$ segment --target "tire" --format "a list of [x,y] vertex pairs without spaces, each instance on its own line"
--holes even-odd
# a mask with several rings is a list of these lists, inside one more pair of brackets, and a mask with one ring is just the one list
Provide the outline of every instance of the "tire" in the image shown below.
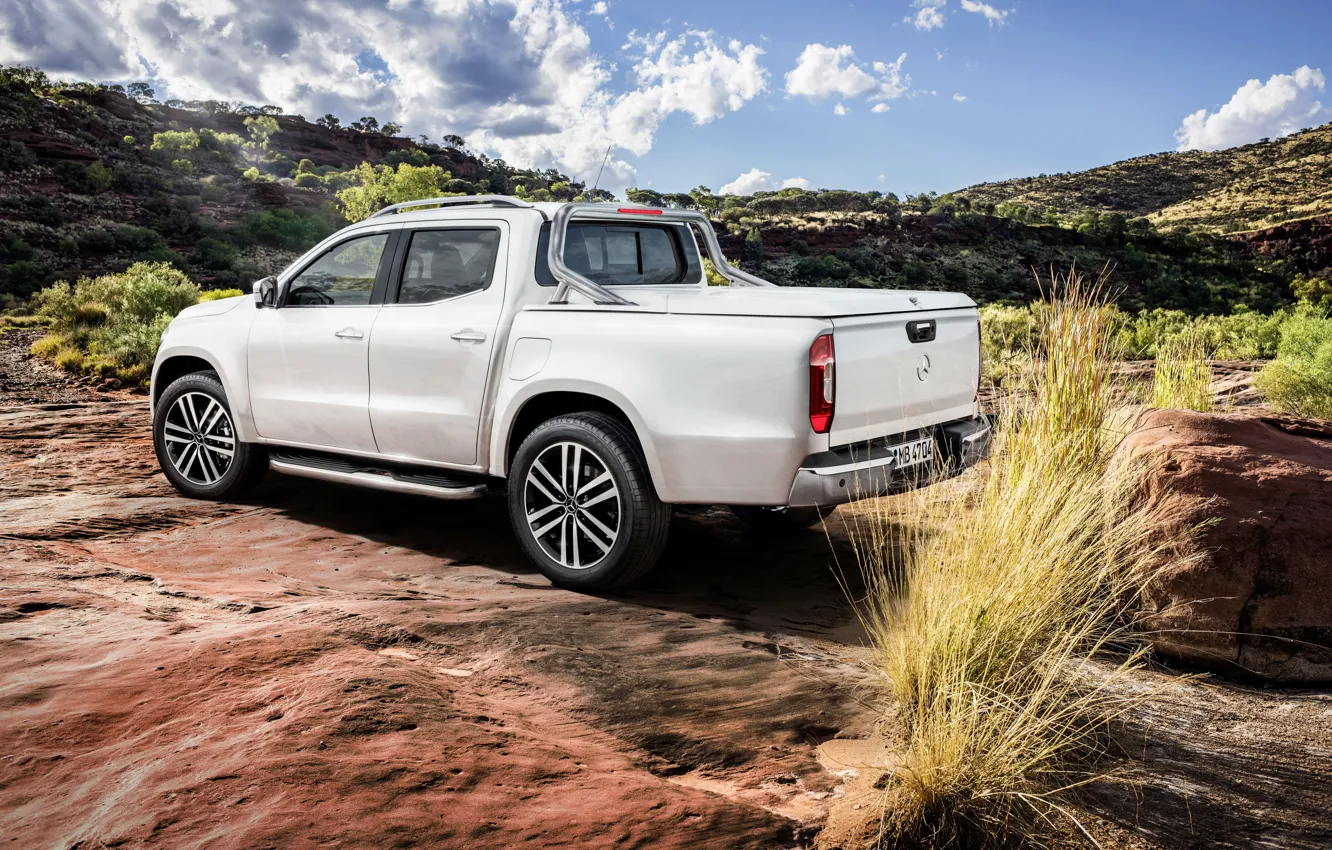
[[656,498],[637,439],[626,423],[602,413],[590,412],[558,416],[537,427],[522,443],[511,466],[508,490],[509,509],[514,531],[526,555],[551,582],[565,588],[586,591],[625,586],[645,576],[658,562],[667,541],[672,509]]
[[215,500],[235,498],[252,488],[268,469],[267,451],[263,446],[240,442],[236,437],[232,413],[223,387],[215,372],[198,372],[179,377],[164,390],[154,410],[153,433],[156,456],[164,475],[179,492],[193,498]]
[[772,534],[794,533],[808,528],[821,521],[822,515],[817,507],[802,507],[796,508],[784,507],[730,506],[731,512],[746,525],[757,532]]

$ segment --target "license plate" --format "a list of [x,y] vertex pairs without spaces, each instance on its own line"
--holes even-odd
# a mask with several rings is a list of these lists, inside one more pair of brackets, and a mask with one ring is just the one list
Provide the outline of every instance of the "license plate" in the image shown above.
[[929,436],[909,442],[899,444],[888,447],[888,451],[896,458],[896,469],[901,469],[913,467],[931,461],[933,457],[933,437]]

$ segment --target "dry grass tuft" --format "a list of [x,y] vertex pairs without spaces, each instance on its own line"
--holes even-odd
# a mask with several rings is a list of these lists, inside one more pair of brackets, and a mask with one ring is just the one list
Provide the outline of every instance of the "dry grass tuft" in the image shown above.
[[[1138,499],[1141,468],[1107,462],[1117,439],[1110,374],[1112,323],[1103,280],[1091,284],[1073,274],[1052,280],[1042,319],[1031,394],[999,416],[991,460],[977,475],[887,500],[882,510],[847,520],[869,593],[859,607],[882,669],[891,681],[905,735],[903,763],[888,779],[881,841],[888,846],[974,847],[1031,846],[1076,822],[1064,807],[1064,794],[1081,783],[1103,744],[1106,724],[1132,704],[1115,694],[1115,683],[1138,666],[1142,654],[1128,629],[1142,574],[1161,554],[1158,526]],[[1115,661],[1090,676],[1089,664],[1113,650]]]
[[1211,378],[1207,363],[1209,354],[1203,341],[1195,335],[1188,335],[1163,345],[1158,351],[1154,367],[1152,406],[1159,408],[1189,410],[1200,412],[1212,412],[1216,406],[1211,387]]

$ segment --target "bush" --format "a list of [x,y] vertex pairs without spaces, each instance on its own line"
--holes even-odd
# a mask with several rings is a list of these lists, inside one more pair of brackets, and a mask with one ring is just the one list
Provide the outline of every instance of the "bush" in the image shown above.
[[87,166],[84,170],[84,188],[91,194],[100,194],[111,188],[113,181],[113,171],[98,161]]
[[897,697],[897,714],[905,735],[899,763],[882,780],[886,795],[880,835],[882,846],[961,847],[1048,846],[1069,800],[1102,750],[1109,722],[1147,697],[1122,695],[1118,684],[1142,663],[1141,643],[1126,627],[1139,597],[1137,576],[1157,563],[1164,548],[1182,541],[1160,539],[1160,518],[1139,494],[1140,467],[1112,464],[1111,311],[1098,291],[1075,280],[1059,285],[1056,299],[1038,310],[1034,349],[1046,363],[1035,375],[1031,395],[1000,416],[990,462],[956,485],[941,485],[883,502],[886,508],[852,516],[851,536],[869,593],[858,608],[879,662]]
[[417,166],[407,163],[399,164],[396,169],[388,166],[374,166],[363,162],[351,175],[353,185],[337,193],[337,197],[348,220],[352,222],[361,221],[385,206],[401,202],[446,196],[445,186],[451,178],[450,173],[435,165]]
[[1271,403],[1279,409],[1296,415],[1332,420],[1332,318],[1323,318],[1311,312],[1304,312],[1296,315],[1283,325],[1276,359],[1265,366],[1254,382]]
[[36,155],[22,143],[16,140],[5,139],[0,141],[0,171],[17,171],[31,166],[36,163]]
[[32,260],[21,260],[0,267],[0,294],[22,299],[30,296],[48,285],[54,277],[54,271],[46,264]]
[[50,321],[52,332],[33,345],[33,352],[70,371],[114,374],[127,384],[140,380],[148,371],[166,327],[181,310],[200,301],[200,290],[185,274],[167,264],[139,262],[123,273],[82,279],[73,285],[62,281],[40,292],[35,299],[38,315]]
[[305,251],[335,231],[337,227],[325,216],[297,212],[287,209],[279,209],[269,212],[248,211],[231,229],[231,235],[242,244],[258,244],[294,251]]
[[299,188],[317,189],[323,187],[323,181],[318,175],[311,172],[298,172],[294,179],[294,185]]

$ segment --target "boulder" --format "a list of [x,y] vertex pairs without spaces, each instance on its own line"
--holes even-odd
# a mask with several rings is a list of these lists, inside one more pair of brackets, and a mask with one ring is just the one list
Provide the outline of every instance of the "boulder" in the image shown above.
[[1119,449],[1119,458],[1149,458],[1147,492],[1171,534],[1201,524],[1192,545],[1153,570],[1145,585],[1145,627],[1159,653],[1194,665],[1281,682],[1332,682],[1332,424],[1243,414],[1203,414],[1172,410],[1147,410]]

